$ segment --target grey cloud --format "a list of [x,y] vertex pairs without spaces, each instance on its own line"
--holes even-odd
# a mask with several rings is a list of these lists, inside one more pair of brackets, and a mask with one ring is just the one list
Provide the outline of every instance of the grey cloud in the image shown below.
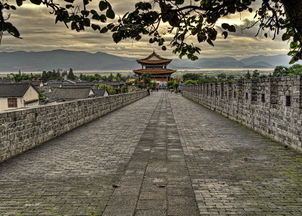
[[[110,34],[100,34],[91,30],[78,33],[66,28],[62,23],[54,24],[54,16],[50,14],[48,9],[44,8],[24,8],[20,7],[11,17],[11,22],[15,23],[22,35],[22,40],[16,39],[8,35],[4,35],[0,51],[15,51],[19,50],[30,51],[37,51],[59,49],[78,50],[92,52],[105,52],[116,55],[132,57],[136,58],[143,57],[149,54],[152,50],[156,50],[160,54],[172,58],[178,57],[173,54],[171,48],[164,52],[154,44],[149,44],[147,38],[143,38],[140,42],[128,39],[117,44],[113,42]],[[272,41],[268,39],[258,38],[254,38],[255,29],[251,29],[247,31],[239,31],[226,40],[219,38],[215,43],[215,47],[211,47],[205,44],[198,44],[194,37],[188,41],[196,44],[202,48],[202,53],[199,57],[230,56],[237,57],[237,58],[261,54],[278,54],[287,52],[287,44],[278,40]],[[136,0],[111,0],[112,5],[118,15],[122,15],[127,11],[133,9]],[[92,6],[97,7],[98,1],[94,0]],[[242,18],[246,15],[242,13]],[[239,15],[235,15],[237,18]]]

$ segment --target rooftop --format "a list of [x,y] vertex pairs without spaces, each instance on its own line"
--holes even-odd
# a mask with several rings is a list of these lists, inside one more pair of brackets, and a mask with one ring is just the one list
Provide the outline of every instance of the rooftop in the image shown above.
[[135,73],[143,74],[144,73],[159,74],[170,74],[176,72],[176,70],[171,69],[157,68],[153,68],[155,69],[148,68],[150,69],[142,69],[134,70]]
[[24,95],[31,85],[28,83],[0,83],[0,97],[23,97]]
[[90,95],[91,88],[86,87],[77,87],[71,88],[73,87],[69,86],[66,89],[65,87],[59,88],[55,88],[54,87],[53,92],[47,94],[48,98],[52,101],[52,100],[56,101],[60,101],[71,100],[88,98]]
[[153,51],[154,52],[150,54],[150,55],[145,58],[137,60],[138,63],[145,64],[166,64],[171,62],[173,60],[171,59],[167,59],[162,57]]

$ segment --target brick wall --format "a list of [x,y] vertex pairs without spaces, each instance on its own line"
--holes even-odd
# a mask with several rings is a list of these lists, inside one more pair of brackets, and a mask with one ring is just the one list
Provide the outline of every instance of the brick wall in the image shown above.
[[68,102],[64,102],[53,105],[47,105],[38,107],[0,113],[0,162],[32,148],[51,139],[59,136],[73,129],[102,116],[108,113],[142,98],[148,95],[146,91],[132,93],[115,95],[107,97],[103,97],[79,100]]
[[207,83],[196,86],[187,86],[181,87],[182,95],[210,109],[218,112],[231,119],[241,123],[275,140],[299,150],[302,151],[302,76],[294,77],[270,78],[255,80],[243,80],[231,83]]

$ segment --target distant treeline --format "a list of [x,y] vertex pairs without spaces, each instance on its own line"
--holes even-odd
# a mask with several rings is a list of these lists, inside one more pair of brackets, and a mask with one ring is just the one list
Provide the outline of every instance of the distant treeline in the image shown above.
[[111,73],[107,76],[102,76],[99,74],[90,74],[92,75],[80,74],[79,76],[75,75],[72,68],[70,68],[69,71],[59,69],[50,71],[43,71],[42,74],[26,74],[21,72],[20,70],[18,74],[13,74],[13,73],[8,75],[7,78],[16,82],[19,82],[23,80],[35,81],[40,80],[44,82],[46,82],[49,80],[62,80],[66,79],[71,80],[76,80],[78,79],[91,82],[97,80],[97,81],[101,80],[106,81],[125,81],[130,77],[128,76],[123,76],[119,73],[118,72],[115,76]]
[[213,75],[205,75],[201,73],[188,73],[183,75],[183,82],[185,82],[185,84],[197,84],[213,82],[233,82],[242,79],[256,79],[270,77],[294,76],[301,75],[302,75],[302,65],[298,64],[296,64],[290,67],[281,66],[277,66],[274,70],[273,73],[268,75],[260,74],[258,70],[254,70],[251,74],[249,71],[245,74],[239,75],[229,75],[226,73],[221,73]]

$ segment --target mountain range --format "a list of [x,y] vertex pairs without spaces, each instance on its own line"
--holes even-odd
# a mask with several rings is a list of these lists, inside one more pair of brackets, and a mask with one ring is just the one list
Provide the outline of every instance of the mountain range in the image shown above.
[[[93,53],[78,51],[56,50],[51,51],[33,52],[16,51],[18,52],[0,52],[0,72],[16,72],[20,69],[22,71],[38,71],[58,69],[58,68],[65,69],[73,68],[75,71],[88,70],[132,70],[140,67],[134,58],[121,57],[101,52]],[[290,57],[286,55],[275,55],[273,56],[256,56],[240,59],[241,60],[230,57],[212,58],[201,58],[196,61],[192,61],[185,59],[174,59],[169,66],[170,68],[179,69],[219,68],[272,68],[278,65],[290,66],[288,64]]]

